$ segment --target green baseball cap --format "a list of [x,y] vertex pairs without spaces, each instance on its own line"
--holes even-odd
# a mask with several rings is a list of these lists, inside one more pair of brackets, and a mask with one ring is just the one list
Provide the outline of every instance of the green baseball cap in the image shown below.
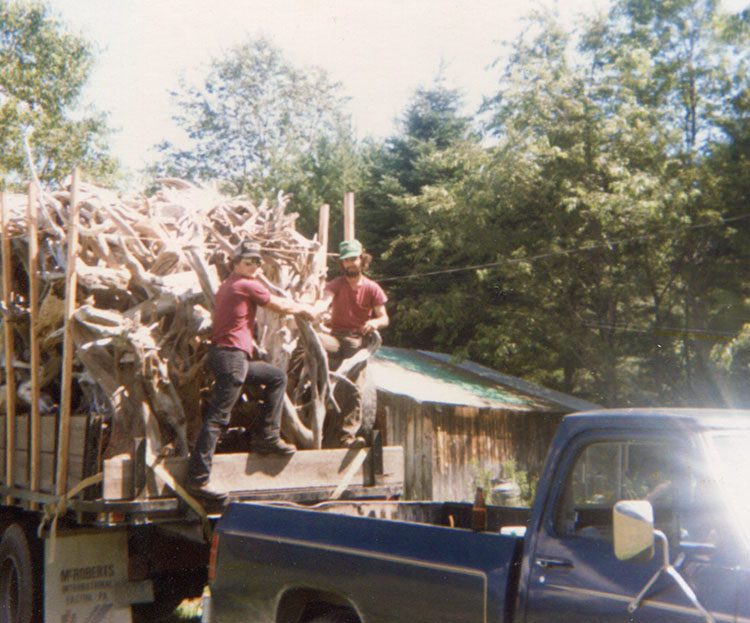
[[339,259],[342,260],[350,258],[359,257],[363,252],[362,244],[356,239],[342,241],[339,245]]

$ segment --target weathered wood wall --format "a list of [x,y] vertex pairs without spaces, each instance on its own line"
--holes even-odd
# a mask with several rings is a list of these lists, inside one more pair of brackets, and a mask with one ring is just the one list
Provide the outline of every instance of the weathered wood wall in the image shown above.
[[405,396],[378,391],[378,425],[384,432],[386,445],[403,445],[405,453],[405,499],[462,500],[469,501],[474,498],[474,485],[477,474],[481,471],[500,477],[503,463],[511,459],[532,477],[538,477],[543,466],[549,445],[564,414],[470,407],[432,403],[419,403]]
[[432,469],[433,435],[430,419],[423,416],[421,404],[407,397],[386,392],[378,391],[376,425],[384,434],[383,444],[402,446],[404,450],[404,499],[432,499]]

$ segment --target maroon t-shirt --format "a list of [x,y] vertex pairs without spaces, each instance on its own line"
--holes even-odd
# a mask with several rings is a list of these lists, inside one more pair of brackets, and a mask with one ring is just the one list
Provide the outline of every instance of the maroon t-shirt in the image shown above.
[[331,310],[331,331],[342,331],[361,332],[367,320],[371,318],[374,307],[385,304],[388,299],[382,288],[376,282],[364,276],[356,289],[351,287],[344,276],[339,276],[326,284],[325,290],[333,294]]
[[211,342],[217,346],[230,347],[242,350],[252,357],[253,353],[253,337],[252,330],[255,320],[257,305],[264,306],[270,301],[270,292],[264,285],[255,279],[244,277],[233,272],[220,286],[216,295]]

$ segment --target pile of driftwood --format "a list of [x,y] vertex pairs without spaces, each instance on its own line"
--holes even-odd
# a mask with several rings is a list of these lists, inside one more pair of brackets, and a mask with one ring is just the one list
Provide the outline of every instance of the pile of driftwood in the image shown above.
[[[33,200],[38,221],[38,263],[30,266],[27,195],[4,194],[5,235],[10,238],[10,282],[2,315],[13,331],[15,349],[14,369],[19,412],[28,411],[31,402],[29,340],[31,332],[29,286],[33,270],[38,277],[39,300],[34,331],[40,342],[39,402],[42,412],[56,412],[62,396],[63,336],[68,325],[75,346],[70,393],[73,413],[99,413],[107,423],[108,435],[105,457],[131,451],[133,437],[149,437],[154,452],[185,454],[201,423],[200,402],[210,383],[203,366],[210,329],[214,293],[228,272],[231,252],[244,238],[258,242],[263,250],[263,274],[276,294],[312,303],[319,297],[326,270],[325,248],[295,231],[295,214],[286,214],[287,197],[280,195],[275,203],[254,204],[245,197],[228,198],[209,188],[201,188],[181,180],[164,179],[155,194],[122,197],[109,190],[84,183],[74,183],[66,190],[42,194]],[[322,419],[331,393],[326,359],[310,325],[260,310],[256,340],[270,362],[285,368],[298,343],[304,346],[304,378],[297,380],[297,396],[287,400],[283,431],[299,447],[320,447]],[[75,301],[66,326],[65,285],[75,273]],[[253,418],[253,400],[238,405],[239,417]],[[76,244],[75,254],[68,256],[68,244]],[[71,227],[77,231],[77,243],[71,242]],[[304,393],[305,405],[294,404]]]

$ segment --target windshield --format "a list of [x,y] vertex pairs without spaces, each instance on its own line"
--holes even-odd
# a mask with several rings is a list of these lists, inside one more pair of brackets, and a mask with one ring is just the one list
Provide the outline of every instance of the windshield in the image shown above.
[[750,490],[748,486],[750,479],[750,431],[730,431],[712,434],[711,439],[717,488],[720,494],[726,502],[736,525],[741,531],[746,543],[750,544]]

